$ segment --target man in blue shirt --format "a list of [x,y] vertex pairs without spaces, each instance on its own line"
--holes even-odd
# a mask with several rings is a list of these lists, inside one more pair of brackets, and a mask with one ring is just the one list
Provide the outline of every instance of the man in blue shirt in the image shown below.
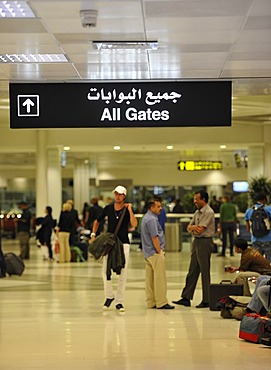
[[158,216],[161,212],[162,208],[161,201],[155,198],[148,201],[148,210],[142,219],[141,230],[142,247],[146,265],[146,296],[147,308],[170,309],[174,309],[175,307],[168,304],[166,293],[167,293],[167,287],[165,265],[165,258],[164,254],[165,246],[164,235],[163,230],[158,220]]
[[256,202],[251,208],[247,209],[247,210],[244,217],[245,218],[247,231],[251,232],[251,240],[253,247],[254,248],[259,251],[263,256],[264,254],[266,258],[270,263],[271,261],[271,227],[268,234],[263,236],[256,236],[252,233],[250,220],[254,209],[258,209],[259,207],[264,206],[264,209],[268,216],[270,222],[271,216],[271,208],[270,206],[266,206],[267,200],[267,196],[263,193],[259,193],[255,198]]

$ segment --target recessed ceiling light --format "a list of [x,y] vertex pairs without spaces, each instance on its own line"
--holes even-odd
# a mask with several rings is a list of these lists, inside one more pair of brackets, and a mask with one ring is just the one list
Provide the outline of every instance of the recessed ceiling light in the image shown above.
[[158,48],[158,43],[157,39],[152,41],[92,41],[93,47],[98,50],[116,50],[120,49],[141,50],[157,50]]
[[69,146],[65,146],[64,145],[63,150],[68,151],[70,150],[70,147]]
[[0,1],[0,17],[3,18],[36,18],[36,16],[26,1]]
[[173,146],[172,145],[168,145],[166,148],[169,150],[172,150],[173,148]]
[[58,63],[69,62],[64,54],[0,54],[0,63]]
[[220,149],[226,149],[228,147],[225,145],[220,145]]
[[116,150],[120,150],[122,148],[119,146],[114,146],[113,149]]

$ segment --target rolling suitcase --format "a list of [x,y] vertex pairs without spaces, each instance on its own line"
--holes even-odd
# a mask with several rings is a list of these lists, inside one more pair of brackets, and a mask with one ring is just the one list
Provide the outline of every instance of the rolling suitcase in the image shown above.
[[219,299],[225,296],[233,295],[238,296],[243,296],[243,285],[239,284],[233,284],[231,280],[223,280],[218,284],[210,284],[209,290],[210,304],[210,310],[217,311],[221,309],[216,307],[216,305]]
[[9,253],[7,253],[4,255],[6,264],[6,271],[8,275],[16,275],[20,276],[23,274],[25,266],[23,261],[20,257],[15,254],[11,252]]

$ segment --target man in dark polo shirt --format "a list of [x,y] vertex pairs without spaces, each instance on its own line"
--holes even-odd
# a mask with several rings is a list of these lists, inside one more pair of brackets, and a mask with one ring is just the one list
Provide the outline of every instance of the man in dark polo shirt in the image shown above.
[[242,284],[244,287],[244,296],[252,296],[250,291],[248,282],[248,278],[252,277],[256,277],[263,275],[267,273],[271,273],[271,266],[269,261],[265,258],[264,258],[260,252],[253,248],[249,247],[247,241],[243,239],[239,238],[234,241],[235,249],[236,253],[241,253],[241,259],[239,267],[230,267],[227,271],[231,273],[238,272],[236,279],[235,278],[234,283],[238,284]]
[[181,295],[181,299],[177,301],[173,301],[173,303],[189,307],[191,305],[190,300],[192,300],[199,276],[201,273],[202,289],[202,302],[195,308],[204,308],[209,307],[209,296],[210,274],[210,262],[213,246],[213,242],[212,238],[215,231],[215,219],[214,212],[208,204],[209,197],[207,192],[203,190],[198,190],[194,196],[194,204],[196,205],[197,209],[186,230],[193,235],[192,249],[189,270],[186,279],[186,283]]

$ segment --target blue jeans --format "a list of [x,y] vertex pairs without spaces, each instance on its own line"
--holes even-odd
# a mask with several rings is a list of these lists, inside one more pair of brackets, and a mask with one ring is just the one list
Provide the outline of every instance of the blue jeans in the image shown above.
[[257,250],[263,255],[265,255],[265,257],[271,264],[271,241],[266,242],[262,242],[256,241],[254,242],[253,243],[253,248]]
[[257,313],[261,313],[260,312],[263,307],[263,304],[257,293],[259,287],[264,286],[266,286],[267,282],[270,281],[270,276],[264,275],[260,275],[257,279],[256,286],[255,290],[249,303],[247,307]]
[[267,312],[269,308],[269,301],[270,285],[262,285],[264,286],[260,286],[257,291],[257,294],[259,298],[262,303]]

